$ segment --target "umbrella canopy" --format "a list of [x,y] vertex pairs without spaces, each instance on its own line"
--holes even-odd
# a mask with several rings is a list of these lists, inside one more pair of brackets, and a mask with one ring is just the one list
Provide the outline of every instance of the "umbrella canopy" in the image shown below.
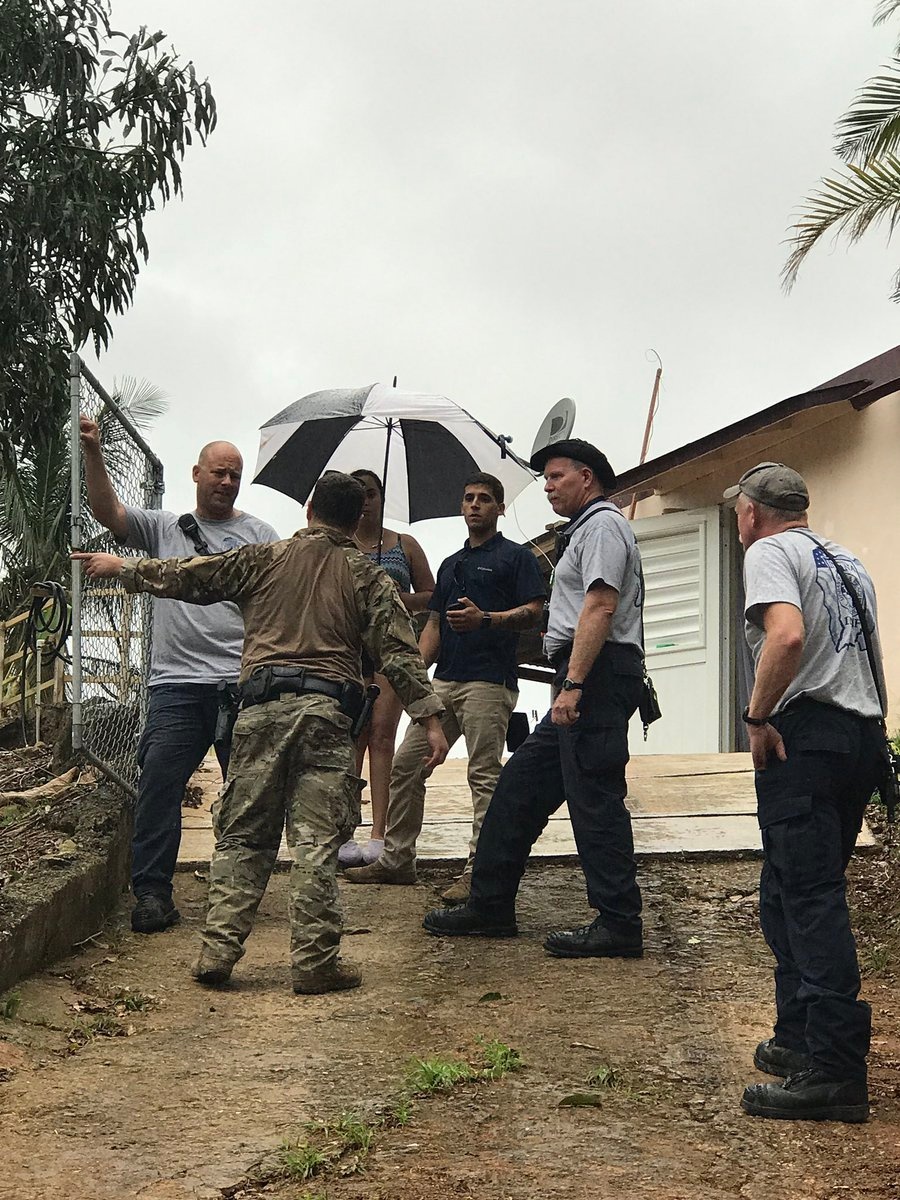
[[255,480],[303,503],[307,500],[318,478],[327,468],[347,472],[364,467],[379,473],[385,484],[384,518],[406,523],[459,514],[463,488],[468,476],[478,471],[490,472],[502,481],[508,503],[536,477],[526,464],[508,449],[505,441],[456,404],[442,396],[403,392],[382,383],[359,389],[340,389],[317,392],[296,401],[262,426]]

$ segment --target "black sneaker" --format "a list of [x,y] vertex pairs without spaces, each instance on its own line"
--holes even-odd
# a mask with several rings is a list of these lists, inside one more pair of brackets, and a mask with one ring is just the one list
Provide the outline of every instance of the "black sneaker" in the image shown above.
[[869,1114],[867,1087],[865,1081],[842,1081],[834,1080],[815,1068],[809,1068],[789,1076],[783,1084],[770,1083],[751,1085],[744,1090],[741,1108],[750,1115],[768,1118],[795,1120],[831,1120],[852,1123],[866,1122]]
[[449,908],[436,908],[427,913],[423,921],[423,928],[434,936],[476,936],[501,938],[517,936],[518,930],[515,921],[503,922],[492,921],[479,915],[466,904]]
[[757,1069],[768,1074],[785,1078],[793,1074],[804,1071],[810,1067],[809,1055],[777,1044],[773,1037],[757,1045],[753,1061]]
[[171,898],[152,893],[139,896],[131,915],[131,928],[136,933],[148,934],[164,930],[180,921],[180,915]]
[[641,934],[625,937],[615,934],[605,927],[598,918],[591,924],[571,930],[552,931],[543,942],[544,949],[554,956],[575,958],[590,957],[614,957],[637,958],[644,956]]

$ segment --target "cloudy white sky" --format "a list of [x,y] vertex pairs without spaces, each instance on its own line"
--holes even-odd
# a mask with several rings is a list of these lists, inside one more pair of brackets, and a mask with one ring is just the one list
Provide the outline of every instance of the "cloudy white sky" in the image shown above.
[[[303,393],[399,377],[400,388],[440,392],[458,401],[527,452],[543,412],[563,394],[578,402],[576,433],[600,443],[620,472],[637,463],[654,368],[646,353],[654,347],[665,365],[662,399],[651,454],[657,454],[837,374],[897,343],[899,311],[886,297],[895,260],[878,233],[856,249],[824,247],[813,255],[789,297],[779,289],[786,228],[802,197],[831,164],[832,125],[858,88],[890,55],[897,29],[871,27],[872,0],[759,0],[752,5],[709,0],[646,0],[637,6],[604,0],[274,0],[113,0],[114,25],[161,28],[213,84],[220,122],[206,149],[195,147],[184,164],[185,196],[149,220],[150,261],[140,277],[134,308],[116,322],[114,345],[99,365],[104,380],[128,373],[151,380],[170,394],[170,409],[150,435],[167,468],[167,507],[182,511],[192,503],[189,469],[203,441],[227,437],[243,448],[251,476],[261,424]],[[246,486],[240,504],[288,533],[303,522],[299,506],[260,486]],[[415,527],[435,562],[463,539],[460,521]],[[515,507],[529,533],[552,517],[535,484]]]

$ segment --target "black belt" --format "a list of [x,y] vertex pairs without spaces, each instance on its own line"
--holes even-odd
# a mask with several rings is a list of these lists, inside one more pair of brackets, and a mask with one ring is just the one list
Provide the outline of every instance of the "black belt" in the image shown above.
[[286,693],[299,695],[308,694],[321,694],[338,701],[345,714],[355,719],[364,702],[365,696],[362,688],[354,682],[341,683],[311,674],[303,668],[280,666],[266,666],[256,670],[240,688],[241,707],[246,708],[276,699]]

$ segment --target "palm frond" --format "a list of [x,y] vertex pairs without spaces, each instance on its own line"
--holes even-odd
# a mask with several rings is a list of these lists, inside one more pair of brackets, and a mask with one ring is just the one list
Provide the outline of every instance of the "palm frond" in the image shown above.
[[897,10],[900,10],[900,0],[878,0],[873,19],[873,24],[877,26],[889,20]]
[[872,225],[887,221],[889,237],[900,219],[900,159],[892,155],[887,155],[862,167],[851,165],[847,172],[822,180],[819,188],[808,197],[794,225],[789,242],[793,247],[781,274],[786,291],[794,285],[800,267],[808,254],[821,238],[831,230],[837,235],[845,234],[851,243],[858,241]]
[[146,380],[138,380],[130,376],[125,376],[120,380],[113,378],[113,399],[139,429],[145,429],[168,410],[168,396],[163,390]]
[[837,141],[834,151],[846,161],[861,164],[894,152],[900,144],[900,58],[894,58],[887,68],[890,73],[872,77],[858,93],[847,113],[839,120],[836,127]]

